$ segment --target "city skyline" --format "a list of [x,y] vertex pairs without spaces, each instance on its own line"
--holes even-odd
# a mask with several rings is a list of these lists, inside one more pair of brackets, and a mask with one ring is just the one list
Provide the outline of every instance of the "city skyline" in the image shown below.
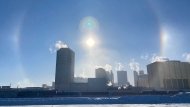
[[[8,85],[11,83],[13,87],[17,87],[18,84],[20,87],[35,86],[40,86],[45,83],[49,85],[55,78],[56,56],[57,49],[64,47],[69,47],[76,53],[75,64],[75,76],[86,77],[95,77],[95,68],[99,67],[103,67],[107,69],[112,69],[114,75],[114,79],[117,80],[117,70],[127,70],[128,80],[133,86],[133,70],[143,70],[147,73],[146,65],[150,64],[152,62],[166,58],[183,61],[190,62],[189,40],[190,16],[189,9],[190,1],[165,0],[153,1],[150,0],[144,1],[139,0],[135,1],[129,0],[119,2],[115,1],[104,1],[98,0],[94,1],[88,0],[74,1],[61,1],[53,2],[45,1],[47,2],[27,0],[29,1],[0,1],[0,59],[0,68],[1,76],[0,85]],[[86,23],[86,19],[90,18]]]

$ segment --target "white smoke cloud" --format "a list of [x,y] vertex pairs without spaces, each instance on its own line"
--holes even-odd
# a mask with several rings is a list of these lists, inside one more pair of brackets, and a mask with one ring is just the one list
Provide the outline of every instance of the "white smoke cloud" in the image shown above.
[[151,61],[151,63],[159,61],[168,61],[169,59],[165,57],[156,55],[157,54],[152,54],[152,57],[150,61]]
[[65,44],[61,42],[63,41],[61,41],[60,40],[56,42],[55,47],[56,48],[58,49],[63,48],[67,48],[69,47]]
[[134,59],[133,58],[129,64],[131,70],[135,71],[139,71],[140,70],[139,67],[139,63],[137,61],[136,63]]
[[123,66],[121,63],[117,63],[116,61],[115,66],[116,64],[115,70],[118,71],[122,71],[124,67]]
[[143,54],[141,55],[141,59],[147,60],[149,58],[148,53]]
[[85,69],[83,67],[83,71],[80,75],[80,77],[84,78],[88,78],[87,77],[85,73]]
[[190,62],[190,53],[185,53],[182,55],[183,59],[184,57],[186,61]]
[[23,81],[17,82],[17,87],[29,87],[33,86],[31,87],[35,86],[29,79],[25,78],[26,79],[21,80]]
[[107,63],[104,67],[105,70],[107,71],[111,71],[112,70],[112,66],[108,64]]
[[103,68],[105,67],[97,65],[93,67],[94,69]]
[[107,86],[112,86],[112,84],[109,80],[109,84],[108,82]]
[[59,40],[57,41],[55,41],[57,42],[49,47],[49,51],[52,53],[55,53],[58,49],[63,48],[68,48],[68,46],[61,41]]
[[94,66],[94,69],[102,68],[106,71],[110,72],[112,70],[112,66],[108,64],[104,65],[106,66]]

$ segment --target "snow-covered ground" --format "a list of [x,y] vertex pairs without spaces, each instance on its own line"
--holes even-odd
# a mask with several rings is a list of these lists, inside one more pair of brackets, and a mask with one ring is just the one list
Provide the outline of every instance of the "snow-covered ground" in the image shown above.
[[[39,105],[25,106],[11,106],[14,107],[190,107],[190,104],[111,104],[113,105],[107,104],[103,105],[97,104],[99,105]],[[6,106],[0,106],[1,107],[8,107]]]
[[[39,106],[50,105],[46,107],[51,107],[49,106],[53,105],[56,107],[55,105],[60,105],[77,106],[75,105],[86,106],[92,104],[108,104],[104,106],[106,106],[110,107],[115,106],[117,107],[118,105],[115,105],[116,104],[124,104],[125,107],[128,104],[133,104],[128,106],[144,106],[142,105],[132,105],[135,104],[165,104],[162,106],[167,106],[165,105],[168,104],[171,106],[173,106],[173,104],[183,104],[179,106],[186,106],[186,104],[190,104],[190,93],[181,93],[179,94],[174,96],[162,95],[130,95],[122,97],[67,97],[43,98],[0,98],[0,106],[7,106],[26,105],[41,105]],[[123,105],[119,105],[120,106],[124,106]],[[93,105],[92,105],[92,107],[95,106]],[[99,105],[100,107],[102,106],[100,105]],[[157,105],[153,105],[156,106],[158,106]],[[160,106],[161,106],[163,105],[158,105]],[[31,107],[33,106],[28,106]],[[113,105],[111,104],[115,104]]]

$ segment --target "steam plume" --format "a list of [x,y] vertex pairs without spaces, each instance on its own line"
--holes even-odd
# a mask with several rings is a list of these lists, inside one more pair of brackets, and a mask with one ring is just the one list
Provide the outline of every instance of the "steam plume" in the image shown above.
[[170,60],[168,58],[156,55],[157,54],[152,54],[152,57],[150,61],[151,61],[151,63],[159,61],[165,61]]
[[140,68],[139,70],[139,63],[137,61],[136,63],[134,59],[133,58],[129,64],[131,70],[139,72]]

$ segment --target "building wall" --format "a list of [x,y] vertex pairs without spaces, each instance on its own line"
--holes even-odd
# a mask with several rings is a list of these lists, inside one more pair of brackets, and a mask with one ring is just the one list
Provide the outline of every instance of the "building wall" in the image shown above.
[[87,90],[87,83],[71,83],[71,91],[73,91],[86,92]]
[[128,80],[127,77],[127,71],[117,71],[118,85],[122,85],[127,84]]
[[111,73],[111,83],[114,84],[114,75],[112,70]]
[[107,78],[107,75],[105,69],[101,68],[97,68],[99,69],[95,69],[95,77],[98,78]]
[[144,75],[144,71],[142,70],[140,70],[139,73],[139,75]]
[[[153,87],[157,89],[160,89],[161,85],[160,87],[160,83],[159,78],[160,78],[158,73],[158,69],[159,65],[155,64],[154,63],[151,67],[152,75],[152,81],[149,82],[153,84],[152,85],[151,87]],[[154,72],[153,73],[153,71],[154,71]],[[149,74],[148,73],[148,75],[149,75]]]
[[150,87],[152,87],[156,89],[167,89],[165,90],[172,89],[176,89],[174,90],[183,89],[189,89],[189,75],[190,69],[189,71],[190,64],[186,62],[174,61],[166,61],[164,62],[157,62],[147,65],[148,75],[148,76]]
[[[188,65],[186,68],[186,62],[182,62],[181,65],[182,70],[181,68],[182,72],[182,76],[183,86],[186,90],[187,89],[189,88],[188,79],[188,68],[187,70]],[[189,72],[190,72],[190,71],[189,70]]]
[[105,92],[107,89],[107,82],[106,78],[88,78],[88,82],[87,85],[88,83],[87,88],[88,92]]
[[109,83],[111,82],[113,85],[114,81],[113,75],[112,71],[105,71],[105,69],[101,68],[97,68],[99,69],[95,69],[95,77],[98,78],[106,78],[108,84]]
[[71,49],[67,48],[62,48],[57,51],[56,67],[55,83],[55,89],[58,90],[62,91],[63,90],[70,90],[70,83],[74,82],[74,66],[75,58],[75,54]]
[[134,77],[134,86],[137,86],[137,81],[138,75],[137,71],[133,71]]
[[186,62],[185,65],[187,73],[188,81],[189,89],[190,87],[190,66],[189,65],[190,63]]
[[74,82],[77,83],[87,83],[87,78],[79,77],[74,77]]
[[148,82],[148,75],[146,74],[141,74],[143,75],[139,75],[138,78],[138,87],[149,87]]
[[148,64],[150,65],[147,65],[147,69],[148,77],[148,81],[149,87],[153,87],[153,81],[152,83],[153,78],[152,69],[152,65]]

